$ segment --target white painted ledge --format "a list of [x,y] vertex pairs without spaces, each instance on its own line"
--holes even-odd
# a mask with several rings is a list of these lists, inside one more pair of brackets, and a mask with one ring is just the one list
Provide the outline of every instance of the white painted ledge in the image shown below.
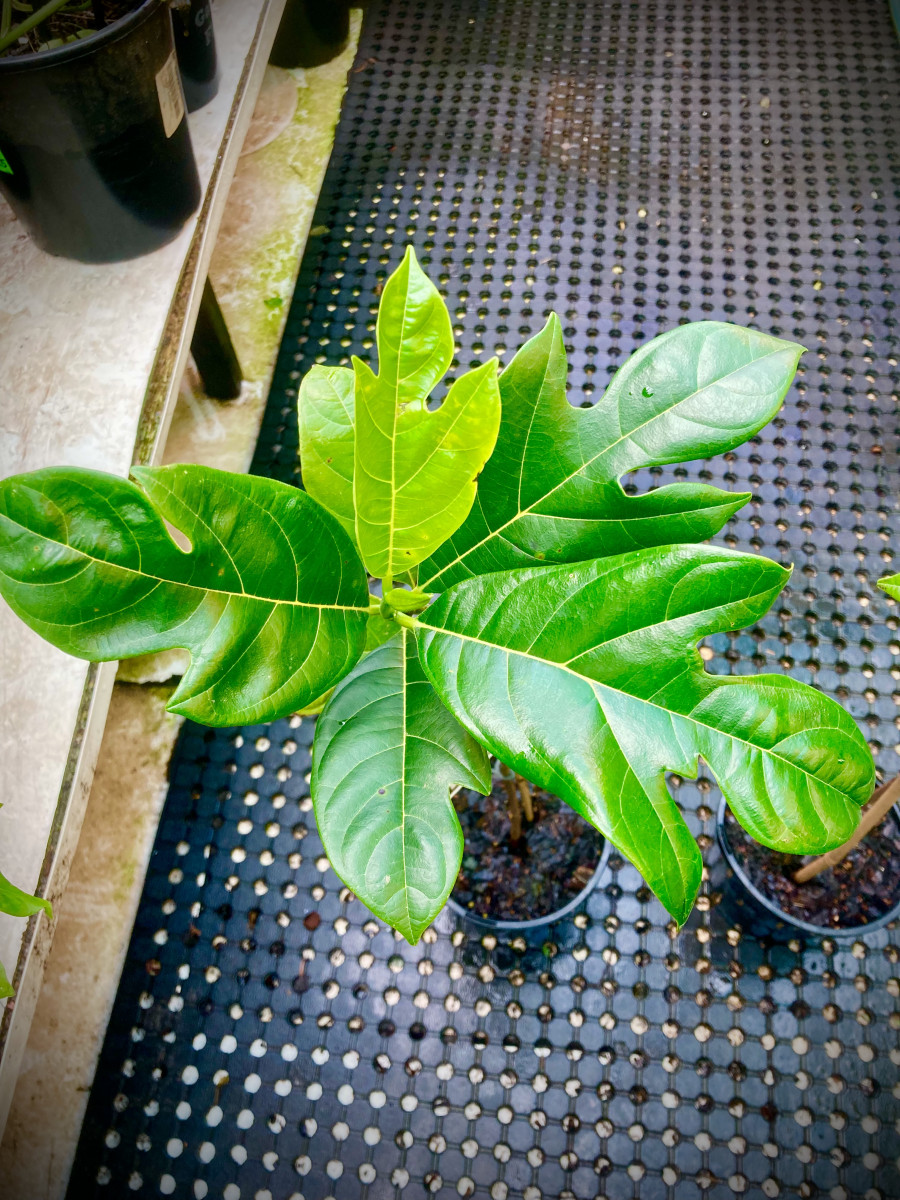
[[[188,120],[205,196],[199,210],[172,244],[126,264],[90,265],[53,258],[36,249],[4,204],[0,209],[0,477],[52,465],[79,465],[126,475],[133,461],[159,461],[199,306],[200,294],[231,182],[285,0],[216,0],[213,11],[221,77],[218,97]],[[23,626],[0,600],[0,822],[0,870],[19,886],[54,900],[62,893],[81,824],[115,673],[115,663],[92,668],[55,650]],[[42,917],[26,923],[0,914],[0,955],[19,993],[0,1015],[0,1134],[4,1127],[53,929]]]

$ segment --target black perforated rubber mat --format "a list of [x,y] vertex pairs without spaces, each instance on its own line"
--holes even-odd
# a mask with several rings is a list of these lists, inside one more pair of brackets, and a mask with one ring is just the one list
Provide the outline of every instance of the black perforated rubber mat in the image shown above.
[[[876,932],[857,942],[770,947],[731,931],[704,898],[686,930],[676,935],[632,868],[616,858],[585,912],[533,943],[498,943],[457,928],[446,912],[419,947],[410,949],[345,893],[322,855],[307,791],[312,722],[294,720],[236,732],[185,727],[172,768],[171,789],[90,1106],[70,1195],[271,1200],[446,1197],[725,1200],[728,1196],[886,1200],[900,1196],[900,930]],[[727,458],[645,475],[639,487],[671,478],[703,479],[755,495],[722,535],[729,545],[795,564],[791,586],[760,627],[710,640],[711,671],[787,671],[840,698],[863,725],[885,776],[899,770],[900,643],[896,610],[874,586],[900,548],[896,424],[900,57],[885,0],[380,0],[370,5],[332,160],[286,333],[254,469],[296,480],[296,381],[313,363],[372,353],[377,295],[410,240],[446,294],[458,333],[460,366],[514,350],[556,308],[570,349],[572,402],[596,401],[611,371],[642,341],[684,319],[726,318],[801,341],[810,348],[782,415],[758,438]],[[715,788],[702,779],[677,791],[713,869]]]

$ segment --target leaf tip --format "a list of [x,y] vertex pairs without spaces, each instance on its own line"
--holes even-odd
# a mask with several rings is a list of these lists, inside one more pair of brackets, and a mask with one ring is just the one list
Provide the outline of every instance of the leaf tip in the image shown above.
[[403,259],[396,273],[397,277],[405,274],[408,281],[416,281],[420,284],[424,282],[429,289],[437,290],[434,284],[420,264],[413,246],[410,242],[406,247]]
[[876,581],[876,586],[882,590],[889,596],[894,599],[900,599],[900,574],[884,577]]

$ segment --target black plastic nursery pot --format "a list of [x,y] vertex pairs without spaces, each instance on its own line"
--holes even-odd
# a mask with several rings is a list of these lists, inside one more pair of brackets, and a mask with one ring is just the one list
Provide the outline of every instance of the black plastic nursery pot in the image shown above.
[[93,35],[38,53],[0,59],[0,189],[39,246],[52,254],[89,262],[109,262],[131,258],[155,249],[173,239],[200,202],[200,185],[188,130],[168,4],[161,0],[144,0],[133,11]]
[[186,105],[189,112],[194,112],[212,100],[218,91],[219,73],[210,0],[175,0],[171,6],[175,44]]
[[477,928],[503,934],[515,934],[542,929],[575,913],[596,887],[605,870],[610,853],[610,844],[562,801],[541,789],[534,789],[535,821],[525,824],[523,834],[516,843],[511,840],[505,802],[502,797],[503,781],[495,769],[495,788],[487,798],[467,789],[459,789],[454,796],[465,839],[462,867],[448,905],[451,911]]
[[561,907],[541,917],[523,920],[506,920],[480,916],[461,904],[451,896],[448,901],[448,908],[456,915],[475,927],[502,935],[526,933],[543,929],[570,916],[580,908],[598,885],[606,869],[611,850],[610,844],[604,838],[600,852],[600,859],[593,874],[587,883],[574,897]]
[[329,61],[346,46],[349,36],[349,0],[288,0],[270,57],[270,63],[281,68],[312,67]]
[[[801,917],[781,906],[755,883],[739,859],[730,840],[726,820],[727,806],[723,798],[719,806],[716,825],[717,836],[722,855],[720,878],[712,881],[717,890],[721,890],[720,911],[727,921],[759,937],[767,937],[777,942],[814,937],[856,938],[885,927],[900,917],[900,872],[889,875],[889,885],[893,895],[884,910],[867,920],[851,919],[837,923],[819,924]],[[892,831],[900,839],[900,806],[895,806],[887,820],[895,822]],[[861,876],[856,875],[857,890],[864,893],[869,884]]]

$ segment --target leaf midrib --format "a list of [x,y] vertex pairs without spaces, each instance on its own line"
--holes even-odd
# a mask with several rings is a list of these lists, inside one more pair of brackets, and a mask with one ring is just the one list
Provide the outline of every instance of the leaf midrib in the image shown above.
[[[224,596],[239,599],[246,599],[274,605],[282,605],[319,610],[323,609],[367,613],[367,606],[341,605],[334,603],[316,603],[262,596],[243,590],[239,592],[220,588],[208,587],[172,579],[144,570],[126,566],[94,556],[79,548],[29,529],[7,517],[14,524],[28,535],[39,537],[43,542],[71,551],[91,563],[162,584],[166,584],[207,594]],[[172,542],[173,549],[182,554],[186,553]],[[35,586],[25,580],[24,586]],[[16,584],[23,585],[23,581],[15,580]]]
[[[670,717],[677,717],[718,734],[759,753],[770,755],[806,776],[821,786],[834,787],[812,774],[801,765],[786,758],[774,749],[769,749],[755,744],[730,732],[721,730],[688,714],[676,712],[662,705],[583,675],[564,664],[528,652],[507,647],[473,636],[431,625],[419,618],[418,627],[500,651],[509,655],[514,655],[559,669],[594,688],[601,688],[608,692],[648,705]],[[825,725],[816,727],[841,732],[838,726]],[[757,677],[745,677],[723,676],[722,681],[746,678],[752,679]],[[716,679],[703,669],[702,675]]]
[[399,642],[401,656],[402,690],[401,757],[400,801],[401,830],[402,878],[404,893],[402,902],[404,906],[407,925],[410,932],[413,928],[412,914],[410,910],[409,895],[410,890],[407,863],[406,789],[407,763],[407,707],[408,701],[407,644],[408,630],[402,627]]
[[[683,397],[626,433],[622,434],[576,468],[532,504],[523,509],[517,503],[517,511],[511,518],[447,563],[420,586],[424,588],[473,553],[522,517],[533,513],[533,509],[548,499],[557,491],[623,442],[632,437],[642,429],[674,411],[694,398],[712,384],[707,384],[702,388],[698,388],[687,396]],[[715,380],[715,384],[722,384],[748,367],[783,351],[773,350]],[[553,514],[539,513],[535,516],[555,519]],[[597,404],[604,405],[608,396],[607,392]],[[519,484],[519,496],[521,496],[521,474]],[[521,467],[524,472],[524,454]],[[582,410],[572,409],[577,412]]]

